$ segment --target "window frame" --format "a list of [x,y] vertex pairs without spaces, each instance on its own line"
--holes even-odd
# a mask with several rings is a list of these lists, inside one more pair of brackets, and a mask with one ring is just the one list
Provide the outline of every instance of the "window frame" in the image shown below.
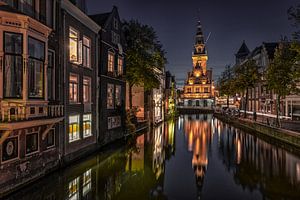
[[115,55],[112,51],[108,51],[108,53],[107,60],[108,58],[107,63],[107,70],[109,73],[113,73],[114,71],[114,63]]
[[[23,97],[23,78],[24,72],[23,67],[23,61],[24,43],[24,35],[21,33],[12,32],[8,31],[3,31],[3,65],[2,69],[3,75],[3,98],[6,99],[22,99]],[[20,96],[6,96],[5,92],[6,90],[6,83],[5,78],[6,78],[5,74],[6,62],[5,64],[6,56],[6,55],[11,56],[17,57],[15,56],[17,56],[21,58],[22,67],[21,83],[21,91]],[[10,34],[14,34],[22,36],[21,37],[21,42],[22,46],[21,48],[21,52],[20,54],[16,53],[6,52],[5,47],[6,47],[5,44],[6,43],[5,36],[6,33]]]
[[[37,153],[40,151],[40,145],[39,136],[39,132],[33,132],[29,133],[26,133],[25,138],[25,156],[29,156]],[[37,150],[32,152],[29,152],[28,154],[27,149],[27,136],[32,135],[33,135],[36,134],[37,136]]]
[[[92,54],[91,48],[92,50],[92,41],[88,36],[84,35],[83,38],[82,48],[83,60],[83,66],[88,68],[92,68],[91,57],[92,59],[91,52]],[[84,41],[85,41],[86,38],[87,42],[88,40],[89,46],[86,45]],[[90,51],[85,51],[88,50]],[[88,60],[89,62],[86,61]]]
[[[92,101],[92,97],[91,90],[92,92],[91,87],[92,84],[91,79],[92,81],[91,77],[87,76],[84,76],[83,79],[83,103],[86,104],[90,104]],[[85,91],[86,93],[85,89],[85,86],[88,86],[88,101],[85,101]],[[90,83],[89,84],[85,84],[85,80],[86,80]]]
[[[47,73],[47,95],[48,95],[47,99],[50,100],[55,100],[55,95],[56,97],[55,93],[56,89],[55,91],[55,81],[56,83],[55,77],[56,79],[55,72],[56,65],[55,60],[55,51],[51,49],[48,49],[48,58]],[[48,85],[49,83],[48,77],[49,61],[49,53],[50,51],[53,55],[53,63],[52,61],[53,65],[52,67],[53,71],[52,78],[53,81],[51,82],[52,86],[51,85],[52,91],[52,98],[49,98],[49,89],[48,91],[49,87]]]
[[124,58],[122,56],[118,56],[118,75],[121,76],[123,75],[124,62]]
[[[79,99],[79,75],[74,73],[70,73],[69,76],[69,104],[78,104],[80,102]],[[77,85],[76,88],[77,88],[76,92],[77,90],[76,94],[76,100],[74,100],[75,98],[71,99],[71,92],[70,94],[71,88],[71,84],[72,86],[72,93],[74,98],[75,96],[74,94],[75,88],[74,86]],[[71,81],[71,76],[75,76],[74,77],[76,76],[77,81],[75,85],[75,82]]]
[[[79,63],[79,48],[80,36],[80,32],[78,30],[71,26],[69,26],[69,33],[68,37],[69,43],[69,62],[77,64]],[[71,40],[76,41],[76,60],[72,60],[71,57],[71,47],[70,49],[71,45],[70,46],[71,42],[70,42]],[[77,42],[76,39],[72,38],[71,39],[70,33],[71,35],[71,30],[75,33],[77,34]]]
[[[83,129],[83,138],[87,138],[93,136],[92,131],[92,113],[87,113],[83,114],[83,127],[82,125]],[[89,126],[90,124],[90,130],[89,128],[90,133],[88,134],[84,133],[86,132],[85,125],[87,124],[90,123]],[[84,116],[90,116],[88,120],[86,120],[85,121]]]
[[[115,101],[115,106],[121,106],[122,102],[122,94],[121,96],[122,92],[122,88],[121,85],[115,85],[114,90],[115,90],[114,94],[115,98],[114,97]],[[119,90],[118,97],[117,96],[117,88]],[[118,98],[118,102],[117,100]]]
[[[80,114],[72,114],[74,115],[69,115],[68,120],[68,143],[72,143],[80,140],[81,139],[80,134]],[[70,138],[71,133],[70,130],[70,126],[72,126],[72,138],[76,138],[74,136],[74,130],[73,132],[74,127],[73,126],[75,125],[78,124],[78,131],[77,129],[78,134],[78,138],[70,140],[72,139],[70,139],[71,137]],[[70,118],[72,117],[76,117],[78,121],[78,122],[75,123],[75,122],[70,123]]]
[[[49,149],[55,148],[56,144],[56,140],[55,142],[56,138],[56,133],[55,128],[51,128],[48,133],[45,142],[46,140],[46,148]],[[50,146],[48,144],[48,138],[50,131],[54,131],[53,132],[54,139],[53,137],[54,141],[54,144]]]

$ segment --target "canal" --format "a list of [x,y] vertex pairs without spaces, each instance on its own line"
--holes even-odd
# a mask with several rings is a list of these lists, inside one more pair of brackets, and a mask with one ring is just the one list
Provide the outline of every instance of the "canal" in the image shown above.
[[117,145],[106,151],[95,155],[65,169],[54,173],[8,197],[10,199],[22,200],[26,199],[58,200],[62,199],[75,200],[79,199],[104,200],[126,199],[131,200],[156,199],[184,200],[205,199],[300,199],[300,157],[274,144],[235,128],[218,120],[211,115],[203,114],[199,115],[183,115],[176,121],[169,121],[128,141],[126,145]]

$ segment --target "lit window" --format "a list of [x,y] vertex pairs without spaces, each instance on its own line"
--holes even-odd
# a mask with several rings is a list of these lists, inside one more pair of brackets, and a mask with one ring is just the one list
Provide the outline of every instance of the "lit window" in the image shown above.
[[79,35],[77,31],[77,30],[74,29],[70,27],[69,30],[69,51],[70,61],[73,62],[78,62],[78,47]]
[[3,142],[2,147],[2,162],[16,159],[17,157],[18,159],[19,152],[18,141],[18,137],[10,137],[12,138],[8,138]]
[[30,154],[38,151],[38,133],[29,133],[31,134],[27,134],[26,137],[26,154]]
[[196,93],[199,93],[200,92],[200,88],[197,87],[196,89]]
[[120,85],[116,85],[115,90],[115,100],[116,106],[120,106],[121,104],[121,86]]
[[114,103],[113,99],[114,93],[114,85],[112,84],[107,84],[107,108],[114,108]]
[[91,66],[91,42],[89,38],[85,36],[83,38],[83,66],[88,67],[90,68]]
[[73,116],[69,116],[69,142],[72,142],[80,139],[79,130],[79,115],[75,115]]
[[118,75],[122,75],[123,73],[123,59],[124,58],[120,57],[118,59]]
[[83,137],[85,137],[83,138],[88,137],[92,135],[92,118],[91,114],[84,114],[83,117]]
[[23,62],[22,60],[23,46],[22,42],[23,38],[21,34],[11,33],[4,33],[4,67],[3,71],[4,97],[11,98],[21,98],[22,96],[22,90],[23,70]]
[[84,77],[83,80],[83,99],[84,103],[90,103],[91,101],[91,79],[87,77]]
[[70,103],[77,103],[78,101],[78,76],[74,74],[70,74],[69,81],[69,99]]
[[44,92],[44,70],[45,50],[45,44],[42,42],[33,38],[29,37],[28,40],[28,50],[29,54],[28,67],[28,83],[29,97],[32,98],[43,98]]
[[208,87],[205,87],[204,90],[205,93],[208,93],[209,91]]
[[187,88],[187,93],[191,93],[191,88]]
[[111,52],[109,52],[108,55],[108,72],[113,72],[114,70],[113,71],[114,65],[114,54]]
[[75,179],[70,182],[69,181],[69,185],[68,198],[69,196],[68,200],[78,200],[79,198],[79,177],[78,177]]
[[85,196],[90,192],[92,187],[91,188],[92,184],[92,170],[90,169],[86,171],[83,175],[83,196]]

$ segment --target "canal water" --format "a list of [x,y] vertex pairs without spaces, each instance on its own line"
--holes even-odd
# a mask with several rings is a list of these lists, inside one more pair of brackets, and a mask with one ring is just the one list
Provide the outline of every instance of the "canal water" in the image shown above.
[[62,199],[73,200],[81,199],[96,200],[129,200],[158,199],[181,200],[206,199],[252,199],[256,200],[263,199],[300,199],[300,157],[258,137],[240,130],[222,122],[210,115],[203,114],[199,115],[188,115],[182,116],[176,121],[169,121],[128,141],[126,145],[114,147],[110,150],[100,153],[60,171],[54,173],[9,197],[9,199],[21,200],[26,199],[58,200]]

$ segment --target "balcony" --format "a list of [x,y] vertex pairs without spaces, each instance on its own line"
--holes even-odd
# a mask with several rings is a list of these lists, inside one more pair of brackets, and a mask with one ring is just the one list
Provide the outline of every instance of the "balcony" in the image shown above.
[[0,119],[0,123],[7,123],[24,121],[42,119],[46,119],[63,117],[64,113],[64,109],[63,105],[45,105],[25,104],[9,102],[2,102],[0,106],[0,112],[1,114]]

